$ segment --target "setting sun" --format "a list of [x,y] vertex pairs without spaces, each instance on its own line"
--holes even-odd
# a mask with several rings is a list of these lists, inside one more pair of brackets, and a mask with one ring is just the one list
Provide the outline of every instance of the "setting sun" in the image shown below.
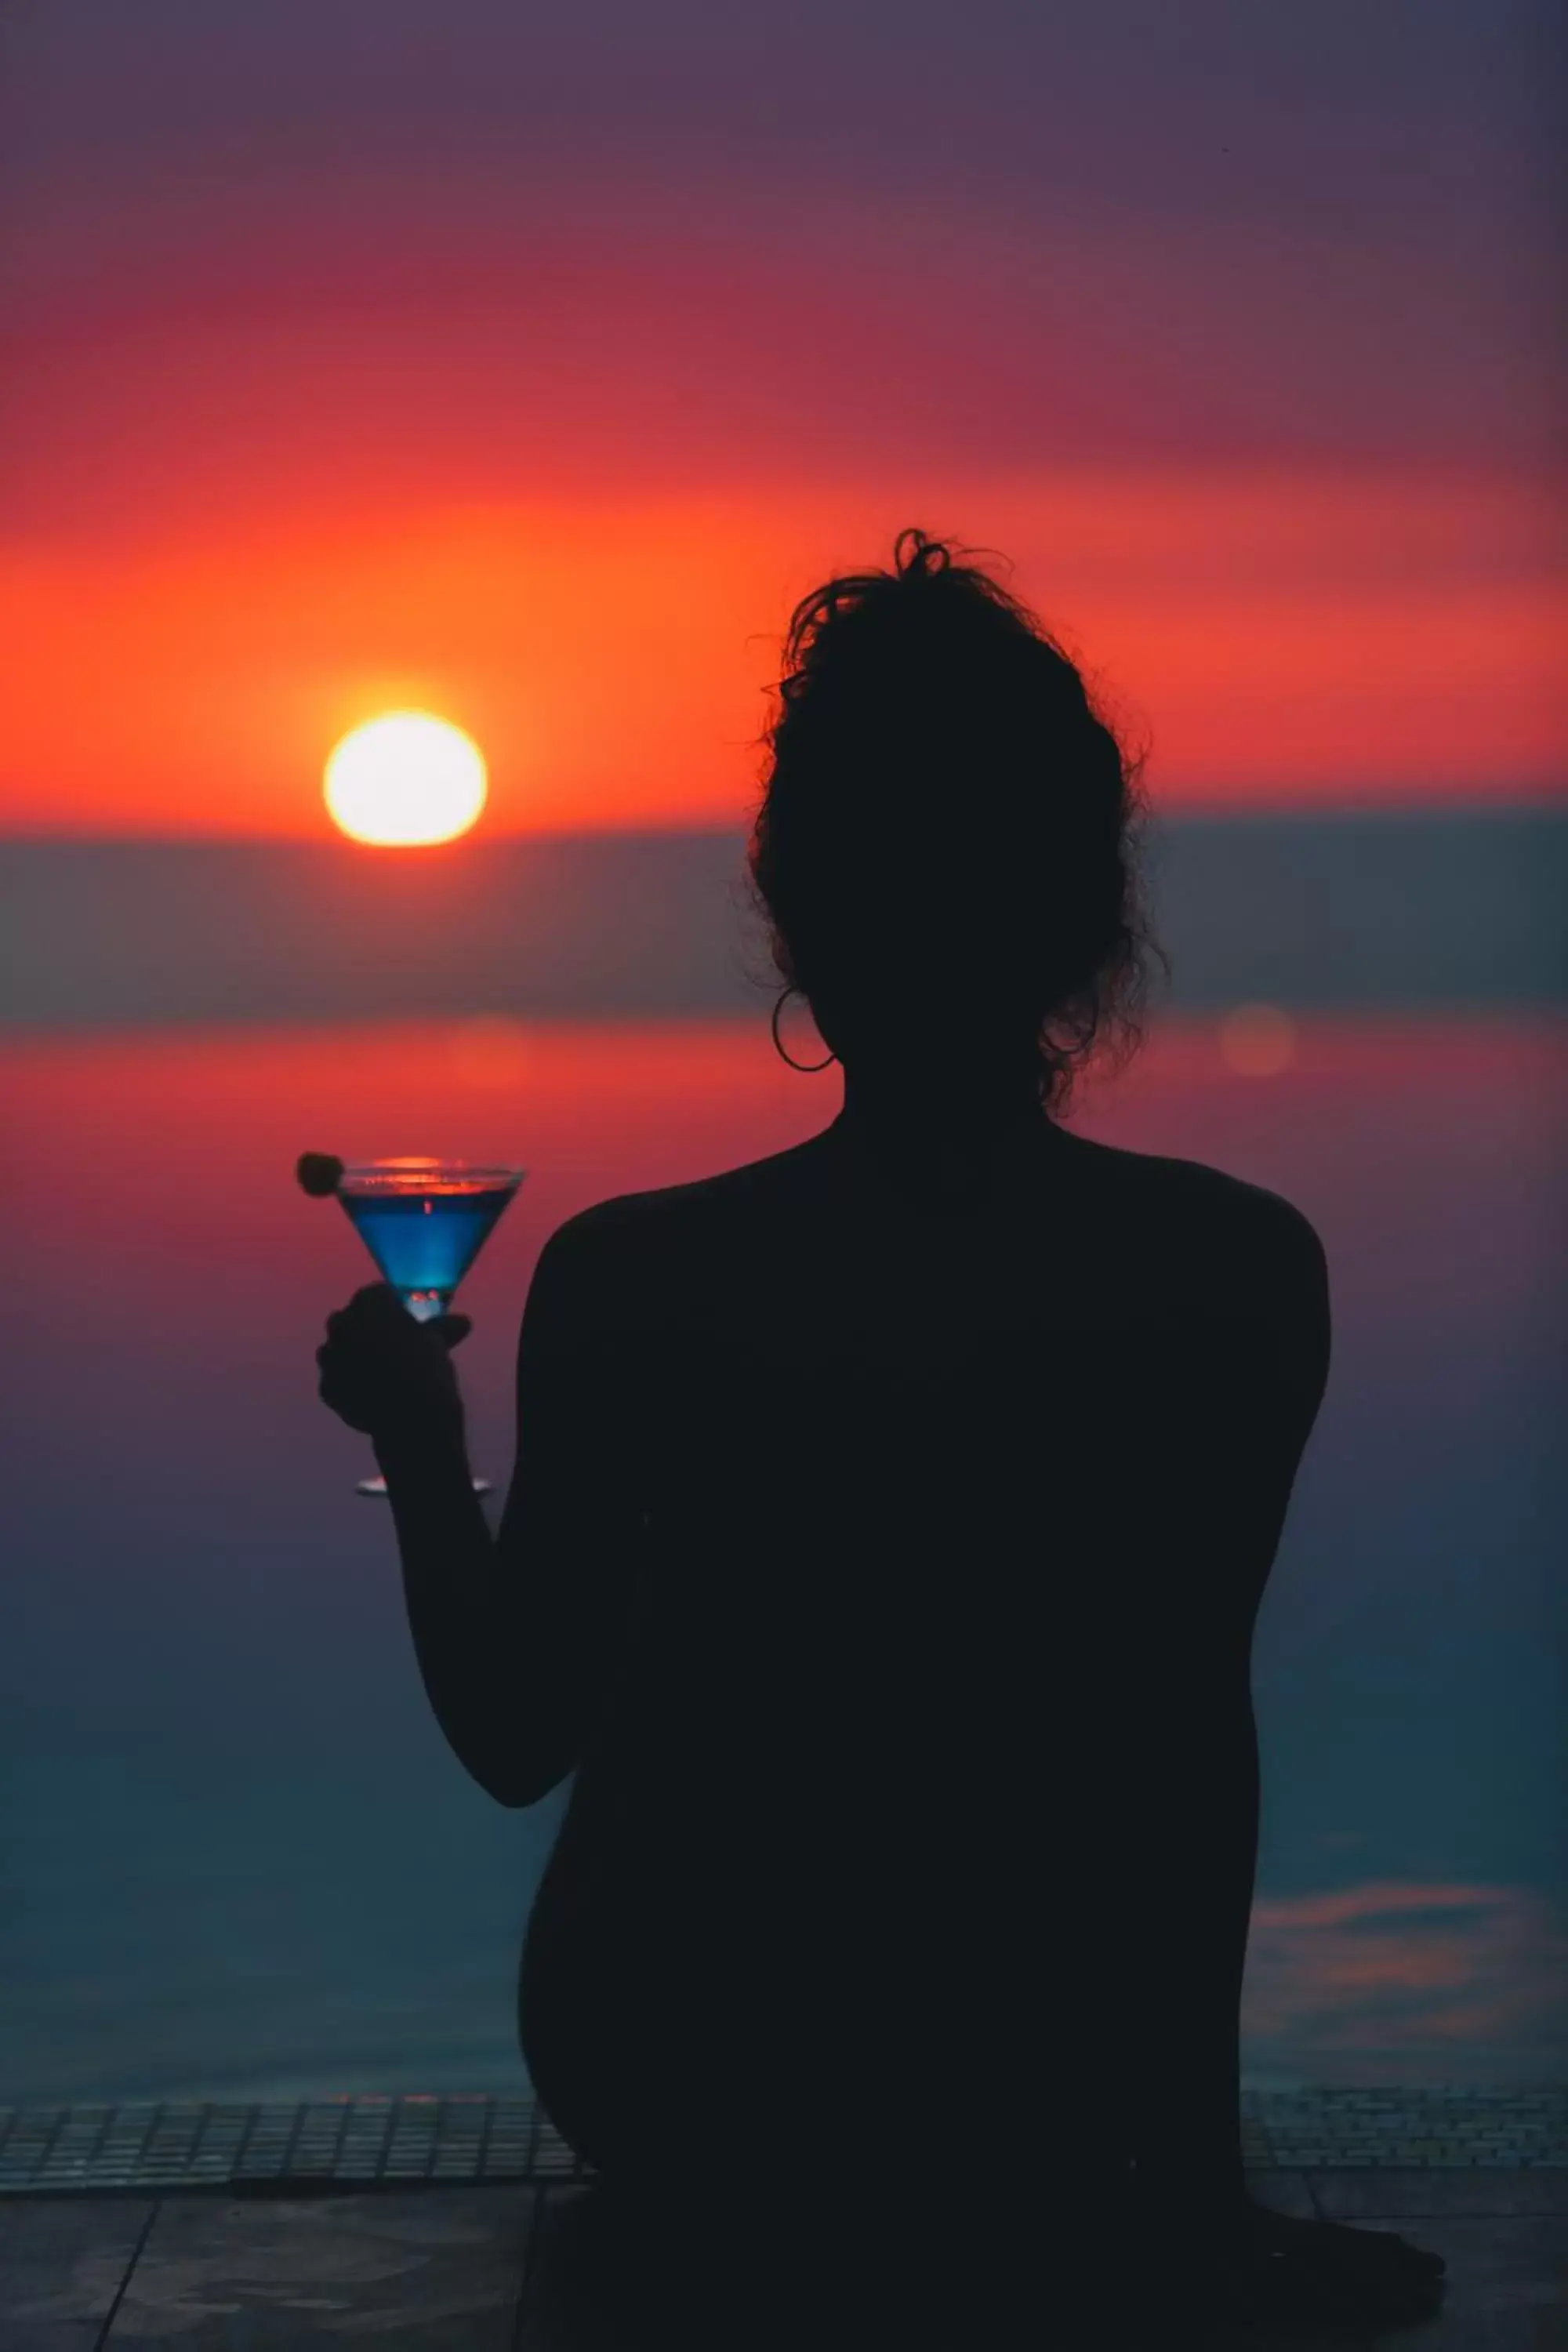
[[323,790],[327,808],[337,826],[353,839],[379,845],[421,845],[450,841],[468,830],[480,814],[487,797],[487,766],[479,747],[460,729],[426,712],[393,711],[353,730],[336,745],[326,763]]

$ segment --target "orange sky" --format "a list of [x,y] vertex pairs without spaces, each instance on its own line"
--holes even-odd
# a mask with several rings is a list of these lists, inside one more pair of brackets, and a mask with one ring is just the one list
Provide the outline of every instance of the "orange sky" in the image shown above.
[[1086,469],[963,478],[901,466],[860,487],[749,488],[419,505],[228,505],[209,530],[187,510],[164,526],[16,536],[0,552],[0,635],[7,672],[0,829],[17,831],[321,833],[321,763],[341,731],[381,709],[413,704],[449,716],[477,735],[492,766],[488,824],[501,830],[742,821],[749,804],[780,630],[792,601],[829,569],[887,561],[894,530],[911,520],[1011,554],[1015,583],[1101,677],[1114,710],[1151,749],[1150,790],[1164,806],[1536,796],[1563,778],[1563,708],[1553,677],[1563,610],[1538,495],[1504,478],[1291,469]]
[[1006,551],[1022,591],[1072,636],[1152,746],[1149,788],[1165,804],[1533,797],[1564,778],[1564,709],[1552,673],[1561,616],[1557,134],[1532,0],[1414,12],[1392,0],[1312,13],[1284,0],[1110,0],[1055,16],[1006,0],[797,0],[784,37],[770,14],[692,0],[587,0],[542,15],[502,0],[381,0],[374,9],[283,0],[248,10],[168,0],[156,34],[116,0],[56,0],[7,24],[0,109],[7,195],[0,226],[0,831],[322,831],[321,762],[348,723],[414,701],[471,729],[491,761],[494,828],[741,822],[779,634],[792,601],[831,569],[882,561],[910,522]]

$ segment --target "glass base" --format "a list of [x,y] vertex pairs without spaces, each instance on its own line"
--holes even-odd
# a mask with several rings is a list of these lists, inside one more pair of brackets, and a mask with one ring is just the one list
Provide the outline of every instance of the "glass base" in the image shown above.
[[[356,1490],[361,1496],[385,1499],[387,1496],[387,1485],[384,1477],[377,1475],[358,1481]],[[471,1479],[472,1489],[477,1496],[492,1492],[492,1482],[481,1477],[475,1477]]]

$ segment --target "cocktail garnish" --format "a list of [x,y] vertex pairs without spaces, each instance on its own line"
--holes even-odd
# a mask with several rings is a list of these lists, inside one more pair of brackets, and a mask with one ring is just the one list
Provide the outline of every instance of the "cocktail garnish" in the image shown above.
[[344,1170],[344,1162],[334,1155],[307,1151],[299,1158],[296,1170],[297,1180],[304,1192],[314,1197],[330,1197],[336,1192]]

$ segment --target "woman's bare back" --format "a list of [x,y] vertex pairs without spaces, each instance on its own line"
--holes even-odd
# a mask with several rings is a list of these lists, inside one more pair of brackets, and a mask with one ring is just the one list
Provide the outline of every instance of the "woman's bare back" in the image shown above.
[[[874,2107],[933,2063],[957,2016],[973,2078],[994,2072],[998,2034],[1021,2065],[1020,2019],[1138,2004],[1152,2050],[1206,1970],[1214,2023],[1175,2038],[1226,2085],[1257,1825],[1247,1655],[1253,1620],[1327,1368],[1328,1326],[1321,1253],[1307,1220],[1278,1197],[1198,1165],[1112,1150],[1042,1121],[980,1173],[942,1181],[837,1125],[802,1147],[699,1183],[603,1203],[563,1233],[580,1255],[568,1290],[615,1391],[616,1455],[640,1531],[625,1632],[536,1909],[524,1979],[524,2035],[561,2011],[565,1970],[584,2032],[607,2032],[612,2012],[688,2056],[703,2032],[733,2044],[732,2000],[768,2009],[778,2062],[825,2086],[846,2076],[850,2045]],[[1215,1917],[1200,1969],[1168,1952],[1152,1974],[1135,1951],[1138,1917],[1168,1922],[1207,1902]],[[1040,2050],[1059,2097],[1068,2095],[1060,2050]]]

